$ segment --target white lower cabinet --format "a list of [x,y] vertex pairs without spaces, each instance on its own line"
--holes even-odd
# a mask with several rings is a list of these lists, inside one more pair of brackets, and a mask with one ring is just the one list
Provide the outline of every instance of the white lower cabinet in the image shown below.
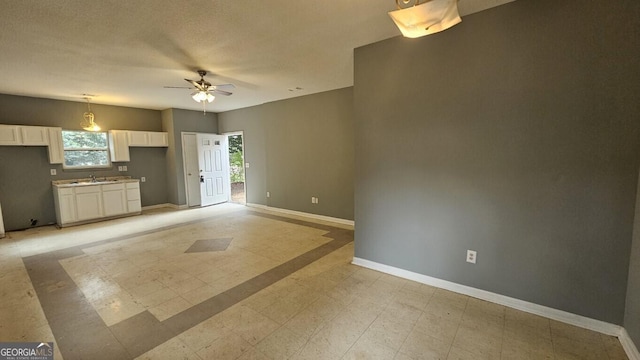
[[58,224],[77,222],[76,205],[75,196],[74,192],[72,188],[59,188],[55,193],[54,199],[56,204],[56,208],[57,220]]
[[75,194],[77,210],[77,220],[81,221],[99,218],[103,217],[101,194],[100,185],[77,187],[75,190]]
[[141,201],[139,184],[137,181],[132,183],[126,183],[126,188],[127,208],[129,213],[136,213],[141,211]]
[[114,216],[123,214],[127,213],[127,201],[125,189],[125,184],[112,184],[110,185],[102,185],[102,199],[104,211],[104,216]]
[[141,212],[140,191],[139,182],[125,182],[114,184],[103,184],[63,187],[65,186],[54,186],[54,200],[56,208],[56,217],[58,225],[64,226],[98,220],[104,218],[135,214]]

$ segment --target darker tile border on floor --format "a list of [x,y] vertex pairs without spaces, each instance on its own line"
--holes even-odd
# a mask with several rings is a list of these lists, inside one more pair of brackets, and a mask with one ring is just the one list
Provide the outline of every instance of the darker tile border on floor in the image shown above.
[[61,265],[60,260],[85,254],[84,249],[213,220],[205,218],[76,246],[65,249],[23,258],[24,263],[62,355],[66,359],[132,359],[144,353],[293,273],[353,241],[353,231],[315,223],[247,210],[228,215],[239,216],[252,215],[328,231],[323,236],[332,240],[292,259],[163,321],[158,321],[148,310],[109,327],[102,320],[99,315]]

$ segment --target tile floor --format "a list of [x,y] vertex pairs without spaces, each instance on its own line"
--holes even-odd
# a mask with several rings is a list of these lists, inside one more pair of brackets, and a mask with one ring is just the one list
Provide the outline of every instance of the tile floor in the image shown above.
[[160,210],[149,211],[140,216],[63,229],[47,227],[12,233],[0,242],[0,341],[54,341],[56,359],[223,359],[627,359],[617,339],[505,307],[351,265],[353,254],[352,232],[336,225],[312,223],[270,215],[238,205],[228,204],[206,208],[180,211]]

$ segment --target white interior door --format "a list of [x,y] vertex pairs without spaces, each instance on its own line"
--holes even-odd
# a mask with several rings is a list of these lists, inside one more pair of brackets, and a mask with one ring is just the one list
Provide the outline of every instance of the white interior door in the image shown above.
[[201,206],[211,205],[229,201],[230,187],[228,172],[228,148],[226,136],[222,135],[204,134],[196,134],[199,165],[199,175],[201,199]]
[[196,134],[183,134],[183,146],[186,178],[187,202],[188,206],[192,207],[201,205],[201,197],[199,171],[200,168]]

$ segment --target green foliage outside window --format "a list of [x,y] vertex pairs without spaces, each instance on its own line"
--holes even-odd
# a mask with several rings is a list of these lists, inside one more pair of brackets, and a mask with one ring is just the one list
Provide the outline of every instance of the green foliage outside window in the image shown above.
[[233,135],[228,137],[230,160],[230,177],[232,183],[245,182],[244,173],[243,154],[242,135]]
[[235,152],[230,154],[230,177],[232,183],[244,182],[243,156],[242,152]]
[[106,167],[110,166],[108,148],[107,133],[103,132],[67,131],[62,132],[65,162],[64,168],[89,168]]

